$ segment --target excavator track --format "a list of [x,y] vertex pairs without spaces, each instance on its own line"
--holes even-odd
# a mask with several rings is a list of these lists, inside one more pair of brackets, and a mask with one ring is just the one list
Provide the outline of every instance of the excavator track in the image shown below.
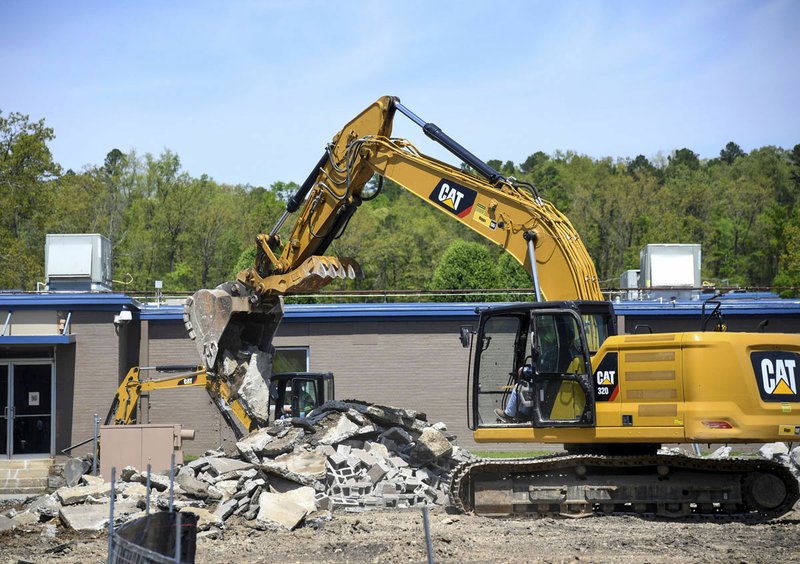
[[785,466],[772,461],[738,458],[714,460],[671,455],[615,456],[555,454],[551,456],[523,459],[492,459],[464,463],[454,470],[450,484],[450,498],[458,510],[491,516],[545,516],[582,517],[594,515],[636,515],[647,518],[678,520],[714,520],[753,523],[772,520],[790,511],[800,497],[798,481]]

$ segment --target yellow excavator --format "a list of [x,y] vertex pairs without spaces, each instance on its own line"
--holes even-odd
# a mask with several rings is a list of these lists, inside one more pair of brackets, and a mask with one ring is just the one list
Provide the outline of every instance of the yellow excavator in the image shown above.
[[238,440],[246,433],[268,425],[271,418],[302,417],[325,402],[334,399],[334,378],[332,373],[290,372],[271,374],[269,390],[269,409],[270,419],[260,420],[232,390],[226,380],[208,372],[204,366],[166,365],[150,367],[132,367],[118,387],[104,423],[106,425],[128,425],[137,423],[141,397],[155,391],[171,389],[185,389],[189,387],[203,387]]
[[[800,497],[797,481],[783,465],[765,460],[716,460],[656,454],[662,443],[732,443],[787,441],[800,439],[800,398],[796,371],[800,361],[800,335],[705,332],[617,336],[611,304],[602,300],[595,268],[579,236],[567,218],[526,183],[502,176],[435,126],[422,120],[395,98],[383,96],[337,133],[271,233],[256,237],[257,254],[253,266],[239,273],[236,280],[210,290],[201,290],[186,302],[184,321],[207,367],[215,373],[244,346],[269,351],[282,314],[282,295],[317,290],[334,279],[357,277],[360,269],[354,260],[323,255],[333,240],[342,234],[361,202],[375,195],[363,192],[373,175],[391,180],[503,248],[531,272],[537,302],[481,310],[477,332],[462,334],[462,342],[471,348],[469,414],[476,442],[564,443],[567,454],[538,459],[486,460],[462,465],[451,477],[451,496],[459,509],[491,515],[523,514],[544,515],[636,514],[672,518],[701,517],[749,521],[769,519],[787,512]],[[409,141],[390,137],[396,111],[409,118],[465,164],[465,171],[420,153]],[[282,241],[277,232],[289,214],[299,212],[287,241]]]

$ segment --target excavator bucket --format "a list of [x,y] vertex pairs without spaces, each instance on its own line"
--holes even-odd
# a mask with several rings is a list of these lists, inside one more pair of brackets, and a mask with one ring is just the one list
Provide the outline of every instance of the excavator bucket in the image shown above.
[[224,350],[234,355],[245,348],[254,346],[264,352],[272,353],[272,341],[283,315],[283,302],[281,297],[277,296],[254,299],[247,293],[242,284],[228,282],[212,290],[201,289],[188,299],[184,307],[184,323],[208,371],[220,374],[225,372],[220,365],[225,360]]

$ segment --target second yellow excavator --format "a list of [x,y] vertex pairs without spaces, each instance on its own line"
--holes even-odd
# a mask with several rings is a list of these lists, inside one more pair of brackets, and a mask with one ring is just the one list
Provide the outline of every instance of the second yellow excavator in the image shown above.
[[[506,250],[531,272],[537,302],[481,310],[477,332],[462,335],[464,344],[473,346],[469,411],[475,439],[480,442],[563,443],[569,453],[543,459],[481,461],[464,465],[451,476],[451,493],[456,507],[485,514],[555,514],[581,516],[599,513],[736,519],[747,521],[769,519],[787,512],[799,498],[798,483],[784,465],[762,460],[715,460],[656,454],[662,443],[791,441],[800,439],[799,335],[705,332],[618,336],[610,303],[602,301],[595,268],[579,236],[567,218],[527,183],[504,177],[430,123],[426,123],[393,97],[383,97],[359,114],[334,136],[311,174],[288,203],[286,212],[271,233],[258,235],[256,260],[236,280],[212,290],[200,290],[186,304],[185,323],[208,369],[223,374],[223,364],[240,349],[255,346],[268,353],[282,315],[282,295],[317,290],[333,279],[357,277],[359,269],[355,260],[323,255],[367,195],[362,190],[374,174],[391,180]],[[408,117],[465,164],[465,171],[422,154],[407,140],[391,138],[392,119],[397,111]],[[299,212],[288,239],[282,242],[277,231],[292,212]]]

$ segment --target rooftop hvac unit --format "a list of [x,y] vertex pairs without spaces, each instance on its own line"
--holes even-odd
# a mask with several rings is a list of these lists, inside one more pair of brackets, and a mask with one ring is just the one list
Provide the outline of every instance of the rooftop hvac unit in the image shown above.
[[45,272],[48,291],[111,291],[112,281],[111,245],[108,239],[98,234],[48,234],[46,238],[45,253]]
[[[640,277],[640,285],[645,289],[651,289],[646,293],[652,298],[661,298],[696,299],[699,295],[699,290],[692,290],[701,287],[701,244],[650,244],[645,246],[640,255],[641,272]],[[663,287],[664,291],[652,291]]]

